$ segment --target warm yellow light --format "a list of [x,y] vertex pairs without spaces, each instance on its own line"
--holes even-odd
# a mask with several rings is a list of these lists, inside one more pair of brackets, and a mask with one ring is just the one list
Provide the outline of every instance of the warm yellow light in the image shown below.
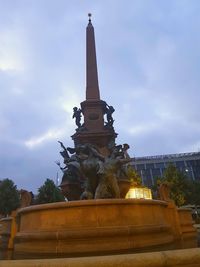
[[141,199],[152,199],[151,189],[144,187],[131,187],[126,195],[126,199],[130,198]]

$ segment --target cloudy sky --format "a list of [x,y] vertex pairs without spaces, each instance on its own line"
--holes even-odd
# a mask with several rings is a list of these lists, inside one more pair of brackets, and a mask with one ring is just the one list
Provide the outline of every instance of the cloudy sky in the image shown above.
[[36,191],[47,177],[55,180],[57,172],[61,176],[54,161],[61,160],[59,153],[60,148],[56,140],[62,140],[66,146],[73,146],[71,136],[75,129],[75,124],[72,118],[72,108],[85,99],[85,28],[87,24],[87,12],[93,13],[92,21],[95,29],[99,79],[101,98],[115,107],[115,130],[119,134],[117,144],[128,142],[131,147],[130,152],[131,156],[141,156],[183,152],[200,151],[200,114],[199,110],[200,92],[200,0],[123,0],[83,0],[0,0],[0,179],[9,177],[14,180],[18,187]]

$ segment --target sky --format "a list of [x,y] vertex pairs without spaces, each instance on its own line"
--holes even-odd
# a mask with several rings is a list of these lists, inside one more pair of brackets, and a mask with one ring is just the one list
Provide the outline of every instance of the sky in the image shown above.
[[23,188],[35,192],[44,182],[48,178],[56,180],[57,172],[60,179],[61,173],[54,161],[61,160],[58,139],[68,146],[74,147],[71,137],[75,132],[75,123],[72,117],[73,107],[85,100],[85,56],[85,31],[88,21],[87,13],[92,12],[92,21],[95,32],[99,82],[101,99],[115,107],[114,120],[114,126],[118,135],[117,144],[129,143],[130,147],[129,154],[133,157],[186,152],[195,152],[200,150],[200,114],[199,110],[200,90],[200,36],[199,32],[200,24],[200,0],[170,0],[166,1],[158,0],[84,0],[0,0],[0,179],[9,178],[13,180],[19,189]]

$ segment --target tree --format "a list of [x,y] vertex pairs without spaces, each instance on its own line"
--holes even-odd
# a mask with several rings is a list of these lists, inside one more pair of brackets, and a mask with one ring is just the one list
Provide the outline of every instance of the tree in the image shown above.
[[187,189],[185,193],[186,193],[186,204],[199,205],[200,205],[200,182],[198,181],[190,181],[188,184],[188,185]]
[[170,196],[173,201],[174,199],[175,204],[178,206],[179,206],[183,205],[186,201],[187,189],[188,191],[189,186],[189,182],[186,175],[178,170],[173,164],[169,164],[165,171],[164,172],[163,177],[157,180],[157,184],[165,182],[166,183],[167,183],[170,188]]
[[127,175],[132,184],[135,185],[141,186],[142,184],[142,180],[140,176],[136,171],[130,164],[127,168]]
[[63,195],[62,195],[61,191],[55,184],[53,180],[47,179],[46,179],[45,183],[38,189],[38,193],[37,200],[36,199],[37,204],[51,203],[56,202],[61,202],[65,200]]
[[5,179],[1,181],[0,186],[0,214],[4,215],[2,216],[7,216],[11,214],[12,211],[18,208],[20,204],[20,200],[19,193],[17,189],[17,187],[12,180],[8,179]]

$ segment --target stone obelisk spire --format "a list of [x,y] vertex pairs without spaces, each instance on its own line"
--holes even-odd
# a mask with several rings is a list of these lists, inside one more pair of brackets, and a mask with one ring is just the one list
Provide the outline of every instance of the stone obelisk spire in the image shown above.
[[89,12],[88,17],[89,15],[89,21],[88,25],[86,29],[86,100],[100,100],[100,94],[99,89],[98,78],[97,63],[96,56],[95,39],[94,28],[91,22],[91,15]]
[[117,135],[114,130],[113,126],[108,123],[109,122],[104,122],[104,116],[107,111],[109,107],[105,101],[100,100],[100,93],[98,81],[98,76],[96,55],[95,42],[94,28],[91,21],[91,14],[88,14],[89,20],[86,30],[86,100],[81,103],[81,110],[84,118],[84,122],[81,126],[76,129],[76,133],[72,137],[76,146],[80,144],[84,144],[89,143],[97,146],[102,153],[108,154],[108,145],[112,142],[114,142]]

